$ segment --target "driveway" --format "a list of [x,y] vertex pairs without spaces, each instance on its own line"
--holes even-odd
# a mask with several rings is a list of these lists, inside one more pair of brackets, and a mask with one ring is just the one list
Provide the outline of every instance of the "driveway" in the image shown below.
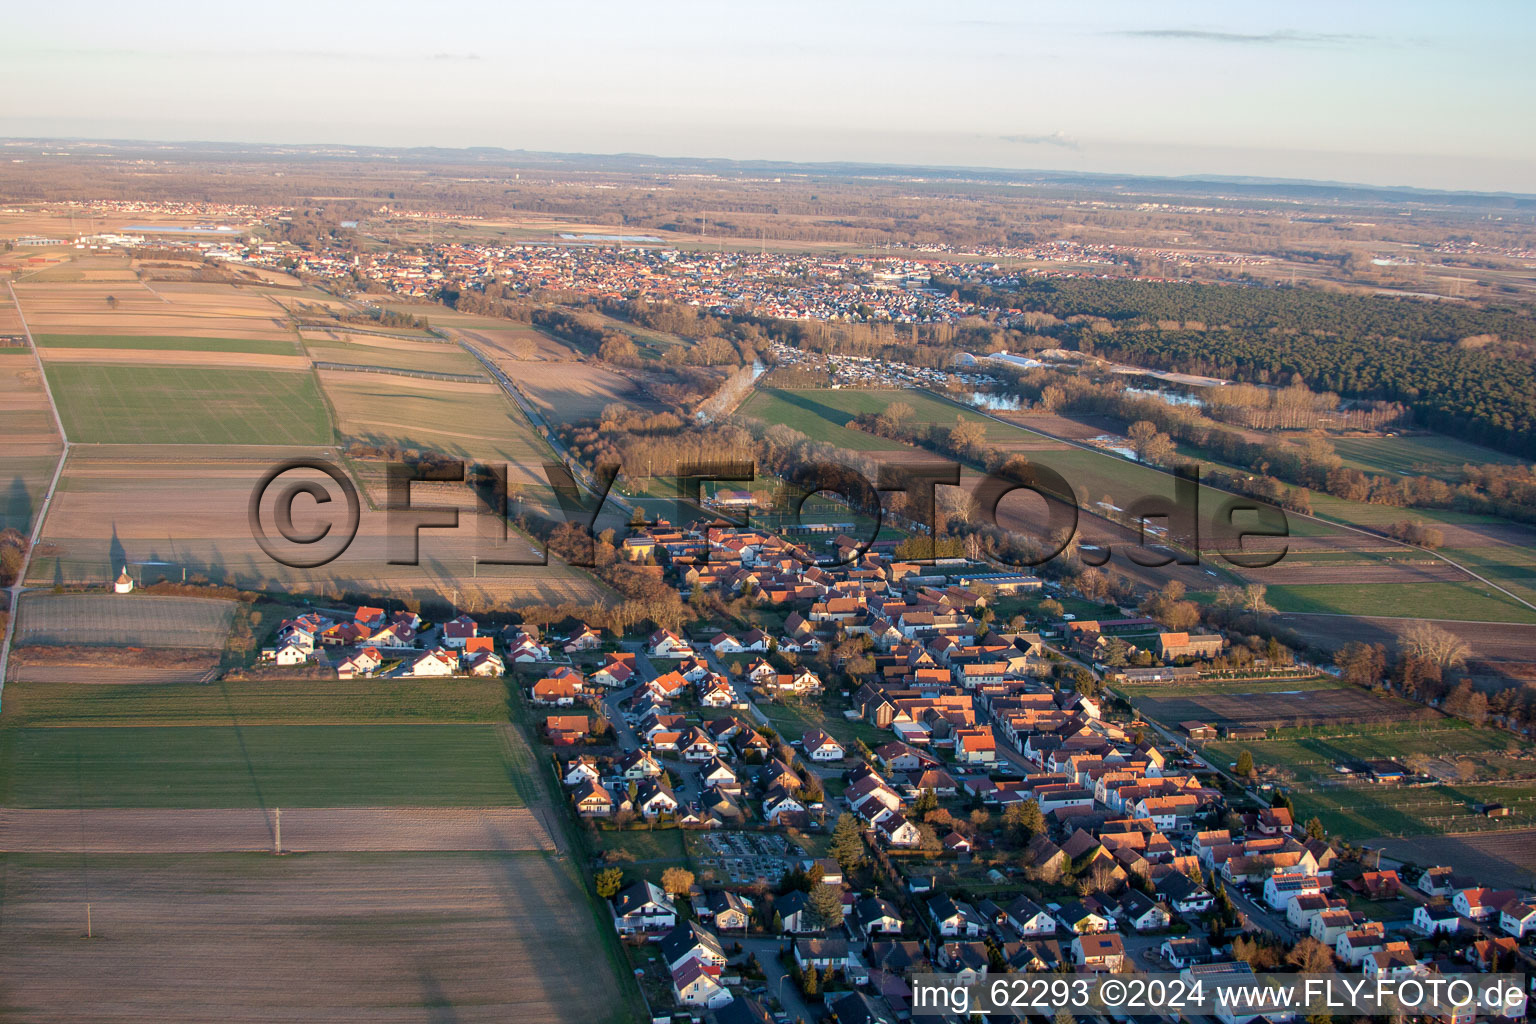
[[[744,950],[755,954],[766,975],[766,994],[780,1001],[791,1020],[818,1021],[826,1012],[825,1006],[818,1000],[814,1003],[808,1002],[788,975],[788,968],[779,964],[778,955],[780,948],[789,949],[793,940],[788,937],[751,937],[741,941]],[[722,941],[729,947],[732,943],[722,935]]]

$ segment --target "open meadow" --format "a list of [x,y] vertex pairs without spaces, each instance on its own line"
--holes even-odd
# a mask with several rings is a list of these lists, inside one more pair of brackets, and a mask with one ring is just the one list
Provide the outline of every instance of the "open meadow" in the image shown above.
[[221,444],[276,445],[329,443],[333,434],[312,373],[200,367],[93,364],[54,361],[47,364],[47,372],[70,442],[112,444]]
[[514,759],[504,728],[492,724],[286,725],[187,725],[176,727],[103,726],[0,727],[0,807],[50,807],[495,806],[515,806],[521,801],[516,775],[523,770]]
[[[570,862],[544,853],[392,854],[324,853],[277,858],[258,854],[139,856],[5,855],[3,905],[0,915],[0,1002],[7,1020],[186,1021],[264,1022],[279,1019],[372,1022],[454,1021],[595,1024],[630,1019],[610,939],[602,935]],[[83,941],[85,902],[91,902],[93,941]]]
[[1429,476],[1453,482],[1459,481],[1463,465],[1518,465],[1526,461],[1509,454],[1440,434],[1409,435],[1345,437],[1332,439],[1333,447],[1343,460],[1343,464],[1369,473],[1405,476]]
[[220,681],[202,685],[151,683],[117,686],[82,686],[79,682],[13,683],[5,688],[3,721],[6,727],[101,726],[260,725],[326,725],[504,723],[508,715],[508,695],[505,680],[482,678],[442,679],[399,678],[387,680],[287,679]]

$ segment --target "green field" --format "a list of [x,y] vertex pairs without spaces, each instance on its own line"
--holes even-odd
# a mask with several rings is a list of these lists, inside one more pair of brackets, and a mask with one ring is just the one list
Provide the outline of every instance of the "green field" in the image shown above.
[[1474,581],[1400,584],[1337,584],[1273,585],[1268,588],[1267,599],[1276,610],[1282,612],[1415,618],[1434,618],[1470,621],[1536,623],[1536,612]]
[[1518,464],[1523,461],[1511,455],[1441,435],[1388,437],[1339,438],[1332,441],[1335,450],[1346,465],[1370,473],[1404,476],[1431,476],[1450,481],[1458,481],[1463,464]]
[[806,731],[819,727],[845,747],[845,752],[850,753],[854,742],[861,740],[872,748],[890,741],[893,737],[891,733],[862,720],[851,721],[842,717],[839,711],[825,710],[813,701],[801,704],[764,701],[758,705],[775,731],[787,742],[801,739]]
[[1445,555],[1529,602],[1536,603],[1536,548],[1506,544],[1461,548],[1445,548]]
[[352,726],[243,726],[0,728],[0,805],[27,807],[239,807],[262,806],[519,806],[523,801],[518,783],[528,767],[497,725],[414,725]]
[[55,726],[260,725],[506,722],[508,713],[506,683],[500,679],[388,680],[329,680],[297,679],[241,682],[98,685],[63,683],[12,682],[5,688],[3,722],[6,728]]
[[172,336],[140,336],[61,334],[35,335],[34,340],[38,348],[82,348],[239,353],[274,355],[299,355],[299,349],[293,341]]
[[740,415],[786,425],[812,439],[859,451],[896,451],[905,449],[907,445],[846,427],[859,412],[878,411],[890,403],[895,392],[879,392],[763,389],[751,395],[738,410]]
[[195,444],[314,445],[331,443],[334,435],[313,374],[263,370],[52,363],[45,369],[70,440],[77,443],[134,444]]

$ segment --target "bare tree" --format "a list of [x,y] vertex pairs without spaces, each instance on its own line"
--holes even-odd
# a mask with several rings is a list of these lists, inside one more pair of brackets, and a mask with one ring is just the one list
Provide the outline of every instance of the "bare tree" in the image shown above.
[[1428,622],[1415,622],[1403,636],[1402,645],[1405,653],[1423,662],[1439,666],[1443,669],[1462,668],[1471,652],[1469,645],[1460,637]]

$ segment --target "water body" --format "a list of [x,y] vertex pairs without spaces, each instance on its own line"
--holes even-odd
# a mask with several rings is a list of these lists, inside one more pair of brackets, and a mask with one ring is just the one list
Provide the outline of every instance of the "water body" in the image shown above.
[[968,397],[968,404],[983,409],[994,411],[1020,411],[1025,407],[1022,399],[1011,395],[974,391]]
[[1126,394],[1156,399],[1170,405],[1194,407],[1202,407],[1206,405],[1205,401],[1195,396],[1179,392],[1156,389],[1128,387],[1124,389]]

